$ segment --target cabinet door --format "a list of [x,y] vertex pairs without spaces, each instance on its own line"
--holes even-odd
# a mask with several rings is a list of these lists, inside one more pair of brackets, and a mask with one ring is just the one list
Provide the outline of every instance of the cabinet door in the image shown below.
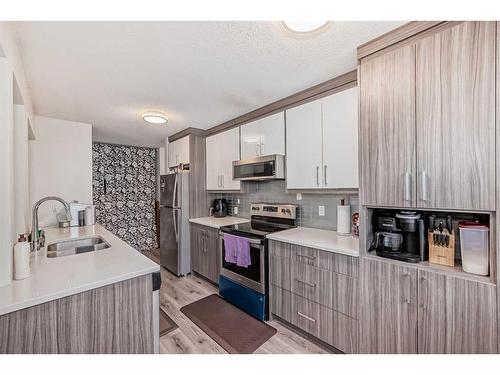
[[168,148],[168,167],[174,167],[178,165],[179,163],[179,156],[178,158],[179,150],[179,143],[176,141],[169,143]]
[[202,244],[201,239],[202,239],[200,227],[192,224],[190,228],[190,236],[191,258],[191,266],[192,270],[196,272],[201,274],[201,267],[200,260],[201,256]]
[[354,87],[324,98],[322,100],[323,132],[323,183],[325,188],[359,188],[358,176],[359,172],[358,167],[358,101],[357,88]]
[[490,284],[473,281],[436,273],[419,270],[418,293],[418,353],[455,353],[459,354],[488,353],[497,353],[496,287]]
[[362,61],[360,65],[360,108],[361,166],[362,204],[382,206],[409,207],[416,205],[415,143],[415,45],[409,45]]
[[261,143],[259,148],[261,156],[266,155],[278,154],[283,155],[285,154],[285,127],[284,112],[280,112],[259,120],[260,124],[260,131]]
[[321,100],[318,100],[290,109],[286,111],[286,145],[287,151],[286,170],[287,172],[286,181],[288,189],[313,189],[322,188],[322,129]]
[[189,153],[189,136],[186,136],[174,142],[178,143],[178,163],[187,164],[190,162]]
[[364,258],[362,262],[360,330],[360,353],[373,353],[394,354],[405,353],[410,354],[417,353],[417,269],[401,266],[391,262]]
[[465,22],[417,42],[416,59],[416,107],[418,150],[418,206],[430,208],[495,210],[495,22]]
[[205,254],[207,265],[207,272],[205,276],[214,283],[218,283],[219,271],[218,262],[217,264],[218,256],[218,231],[211,228],[207,228],[206,239],[206,250]]
[[217,151],[221,154],[220,161],[220,167],[222,178],[222,190],[240,190],[240,181],[233,181],[233,171],[232,162],[240,159],[239,140],[239,128],[237,127],[224,132],[220,134],[219,142]]
[[256,157],[260,155],[260,146],[261,142],[260,125],[260,119],[243,125],[240,127],[241,159],[243,160],[252,158]]
[[221,189],[221,152],[219,140],[219,134],[206,138],[206,180],[207,190],[217,190]]

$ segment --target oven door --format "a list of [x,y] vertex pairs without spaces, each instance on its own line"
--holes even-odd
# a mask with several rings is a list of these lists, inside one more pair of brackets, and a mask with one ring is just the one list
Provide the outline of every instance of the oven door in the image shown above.
[[245,268],[225,261],[225,248],[224,243],[223,234],[221,231],[219,235],[221,269],[220,274],[240,284],[255,290],[263,294],[266,294],[265,281],[265,267],[266,261],[265,244],[264,240],[249,238],[250,246],[251,265]]

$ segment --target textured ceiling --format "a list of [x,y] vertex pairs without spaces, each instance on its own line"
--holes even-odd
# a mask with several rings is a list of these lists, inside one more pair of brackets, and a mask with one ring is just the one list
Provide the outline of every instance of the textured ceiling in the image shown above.
[[[13,29],[19,43],[36,113],[40,115],[94,124],[94,140],[135,145],[158,146],[166,136],[188,127],[208,128],[356,68],[356,47],[361,44],[398,26],[404,22],[333,22],[324,32],[306,37],[298,37],[284,30],[280,22],[14,22]],[[170,120],[167,125],[147,125],[140,118],[140,112],[149,109],[158,109],[167,113]]]

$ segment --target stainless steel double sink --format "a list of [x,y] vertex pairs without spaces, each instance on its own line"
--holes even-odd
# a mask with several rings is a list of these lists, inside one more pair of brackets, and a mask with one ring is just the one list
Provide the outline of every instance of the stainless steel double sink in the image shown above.
[[106,249],[112,247],[100,236],[91,236],[93,237],[78,238],[70,240],[62,241],[50,244],[47,248],[47,257],[52,258],[73,255]]

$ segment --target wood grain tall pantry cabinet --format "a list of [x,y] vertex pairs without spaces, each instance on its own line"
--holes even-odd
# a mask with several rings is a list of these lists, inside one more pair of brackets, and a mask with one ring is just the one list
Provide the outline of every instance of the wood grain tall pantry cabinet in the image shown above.
[[494,284],[472,280],[433,271],[428,271],[378,259],[365,259],[362,262],[361,296],[363,303],[360,320],[360,353],[465,353],[498,353],[497,328],[496,288]]
[[358,189],[358,103],[357,88],[355,87],[334,94],[290,109],[286,111],[286,119],[287,189]]
[[284,112],[280,112],[243,125],[240,127],[241,159],[243,160],[255,157],[276,154],[285,155],[285,125]]
[[239,128],[238,127],[210,136],[206,138],[206,180],[207,190],[240,190],[240,181],[233,181],[232,162],[240,159],[239,140]]
[[496,27],[495,22],[463,22],[420,39],[413,43],[363,58],[360,63],[360,115],[362,171],[362,203],[366,205],[396,207],[413,207],[495,211],[495,49]]

